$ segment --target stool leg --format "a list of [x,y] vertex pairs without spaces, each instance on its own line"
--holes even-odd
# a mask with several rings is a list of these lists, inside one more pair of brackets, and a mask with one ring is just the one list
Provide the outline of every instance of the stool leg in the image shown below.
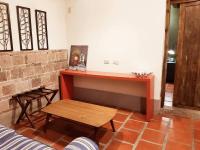
[[50,104],[51,104],[51,103],[50,99],[46,96],[45,97],[47,101],[47,102],[46,106]]
[[25,110],[25,115],[27,118],[33,129],[34,128],[35,128],[31,120]]
[[115,132],[116,131],[114,125],[113,120],[110,120],[110,121],[112,128],[113,132]]
[[18,124],[24,115],[29,105],[29,102],[28,104],[27,102],[25,106],[21,105],[20,105],[22,110],[21,111],[20,115],[16,123]]
[[55,90],[53,93],[53,94],[50,99],[50,104],[51,102],[55,96],[57,94],[58,90]]

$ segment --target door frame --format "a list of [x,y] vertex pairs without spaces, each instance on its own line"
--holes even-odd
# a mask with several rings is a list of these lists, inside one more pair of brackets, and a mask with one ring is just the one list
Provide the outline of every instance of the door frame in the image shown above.
[[164,49],[164,54],[163,59],[162,72],[161,89],[160,98],[161,96],[161,109],[164,106],[165,92],[166,77],[167,73],[167,61],[169,45],[169,40],[170,18],[171,4],[176,4],[187,3],[191,2],[200,1],[200,0],[166,0],[166,9],[165,26],[165,32]]

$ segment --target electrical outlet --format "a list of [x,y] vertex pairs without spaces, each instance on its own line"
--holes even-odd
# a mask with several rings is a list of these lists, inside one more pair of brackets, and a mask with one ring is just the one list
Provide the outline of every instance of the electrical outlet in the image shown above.
[[104,60],[104,64],[109,64],[110,63],[109,60]]
[[68,14],[71,14],[71,7],[68,7]]
[[119,65],[119,61],[118,60],[114,60],[113,63],[115,65]]

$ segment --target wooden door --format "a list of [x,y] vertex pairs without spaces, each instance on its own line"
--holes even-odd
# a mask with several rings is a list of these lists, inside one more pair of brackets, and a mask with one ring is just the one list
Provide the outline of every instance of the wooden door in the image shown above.
[[180,4],[180,9],[179,32],[178,37],[177,54],[176,71],[175,75],[174,98],[174,106],[183,106],[196,108],[200,108],[200,1],[196,1],[198,2],[192,2],[188,3]]

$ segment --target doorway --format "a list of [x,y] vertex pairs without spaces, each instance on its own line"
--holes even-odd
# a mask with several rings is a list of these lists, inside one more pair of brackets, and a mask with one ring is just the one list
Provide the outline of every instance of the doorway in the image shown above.
[[163,63],[162,92],[161,90],[162,107],[166,106],[170,107],[173,106],[190,108],[195,109],[200,109],[200,41],[200,0],[168,0],[167,3],[166,31],[165,40],[165,55]]
[[166,73],[165,90],[164,107],[168,107],[168,108],[173,106],[173,99],[174,87],[175,75],[176,57],[177,45],[179,26],[179,20],[180,8],[180,4],[171,4],[170,7],[170,15],[169,32],[169,41],[168,43],[169,47],[167,53],[167,69]]

